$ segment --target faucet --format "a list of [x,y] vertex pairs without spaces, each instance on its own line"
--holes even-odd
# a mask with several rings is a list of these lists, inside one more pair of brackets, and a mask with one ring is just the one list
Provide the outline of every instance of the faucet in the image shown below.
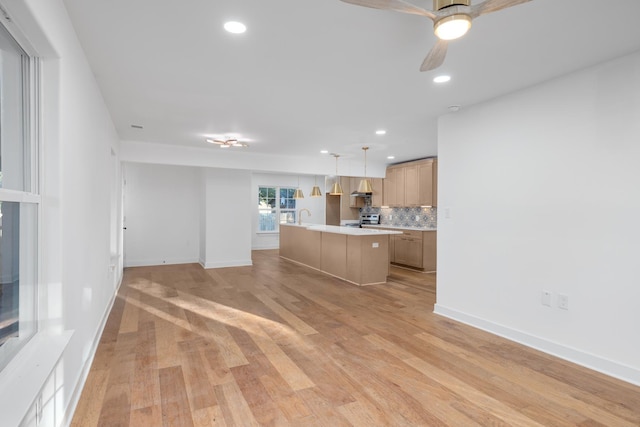
[[298,224],[301,225],[302,223],[302,217],[301,215],[303,211],[305,211],[307,212],[309,217],[311,216],[311,212],[307,208],[303,208],[298,211]]

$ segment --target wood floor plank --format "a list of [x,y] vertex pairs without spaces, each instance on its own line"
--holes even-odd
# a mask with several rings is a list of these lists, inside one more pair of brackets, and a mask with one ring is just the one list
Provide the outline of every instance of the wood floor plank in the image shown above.
[[269,338],[257,337],[253,337],[254,341],[265,355],[271,362],[286,382],[290,385],[293,390],[300,390],[311,387],[315,385],[301,369],[280,349],[278,345]]
[[256,297],[279,316],[283,319],[298,332],[304,335],[309,335],[317,333],[317,331],[303,321],[298,317],[288,310],[263,293],[257,293]]
[[182,369],[179,365],[175,367],[163,368],[159,370],[159,375],[161,394],[162,425],[165,427],[175,426],[192,427],[193,423],[192,413],[190,408]]
[[199,264],[189,264],[128,268],[106,324],[71,425],[75,427],[110,426],[347,426],[584,426],[640,426],[640,388],[432,313],[436,294],[436,275],[392,267],[387,284],[359,287],[279,258],[277,251],[254,251],[252,266],[204,270]]
[[489,412],[494,415],[504,420],[508,420],[521,426],[526,427],[544,427],[543,425],[525,416],[497,400],[478,391],[459,380],[453,376],[433,366],[418,358],[411,358],[404,361],[417,370],[439,382],[456,393],[475,403],[480,407],[491,408]]
[[160,389],[158,375],[158,363],[156,353],[155,322],[142,322],[138,327],[138,337],[135,350],[135,361],[134,376],[131,391],[132,409],[152,408],[160,403]]

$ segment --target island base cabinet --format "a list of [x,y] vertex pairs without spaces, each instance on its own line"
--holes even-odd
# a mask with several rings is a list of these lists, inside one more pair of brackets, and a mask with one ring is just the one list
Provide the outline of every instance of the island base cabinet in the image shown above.
[[280,256],[309,266],[317,269],[321,269],[321,233],[316,231],[311,231],[301,227],[289,226],[280,226]]
[[347,280],[359,284],[369,284],[382,283],[386,282],[389,271],[389,261],[385,262],[389,250],[388,246],[389,236],[385,235],[377,236],[347,236]]
[[353,235],[353,231],[344,232],[345,227],[321,226],[332,231],[318,231],[299,226],[281,224],[280,229],[280,256],[287,259],[310,267],[360,286],[375,284],[386,283],[389,272],[389,236],[398,233],[360,233]]
[[326,233],[322,233],[321,244],[321,270],[327,273],[341,278],[345,278],[347,274],[347,258],[346,254],[347,242],[347,236],[342,234]]

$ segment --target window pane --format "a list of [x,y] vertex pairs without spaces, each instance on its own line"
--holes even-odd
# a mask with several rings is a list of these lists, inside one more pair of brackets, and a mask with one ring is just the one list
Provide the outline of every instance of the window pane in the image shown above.
[[296,212],[294,211],[289,211],[281,210],[280,213],[280,223],[295,223],[296,221]]
[[275,201],[275,197],[276,191],[275,187],[259,187],[258,202],[260,208],[276,208]]
[[259,210],[259,231],[277,231],[276,210]]
[[0,202],[0,369],[4,367],[21,346],[35,333],[36,327],[36,279],[37,211],[37,205],[25,203],[9,202]]
[[27,55],[18,45],[2,25],[0,25],[0,160],[0,187],[14,190],[31,191],[29,175],[30,171],[27,165],[30,159],[29,145],[25,143],[28,130],[25,113],[28,105],[27,82],[29,59]]

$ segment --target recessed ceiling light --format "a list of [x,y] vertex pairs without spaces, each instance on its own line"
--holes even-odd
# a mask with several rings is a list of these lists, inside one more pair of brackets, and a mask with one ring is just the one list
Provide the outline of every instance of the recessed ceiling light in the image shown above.
[[391,160],[395,159],[395,156],[387,156],[387,159]]
[[386,134],[386,130],[377,130],[376,133],[378,135],[382,135]]
[[242,23],[234,21],[229,21],[224,24],[224,26],[225,30],[231,33],[238,34],[244,33],[246,30],[246,26]]
[[438,76],[437,76],[432,80],[436,83],[442,83],[449,82],[451,79],[452,78],[448,75],[440,75]]
[[460,110],[461,106],[459,105],[450,105],[448,108],[449,111],[454,112],[458,112]]
[[328,150],[321,150],[320,153],[323,154],[328,154]]

